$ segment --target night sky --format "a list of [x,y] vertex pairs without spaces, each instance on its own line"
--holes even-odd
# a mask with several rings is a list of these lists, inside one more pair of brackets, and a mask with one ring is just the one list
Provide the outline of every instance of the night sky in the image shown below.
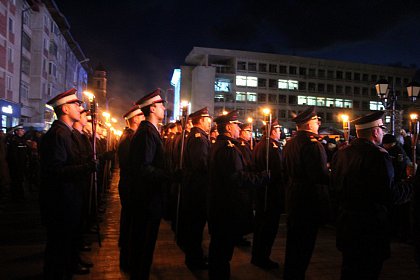
[[221,48],[315,57],[364,63],[409,66],[420,67],[420,1],[382,1],[362,0],[340,1],[294,1],[290,0],[270,1],[265,0],[251,1],[246,0],[224,1],[192,1],[126,0],[120,1],[100,0],[56,0],[57,5],[68,20],[71,27],[70,31],[90,61],[92,67],[102,63],[108,72],[108,96],[114,98],[110,103],[111,108],[129,108],[131,103],[147,93],[158,87],[165,89],[169,88],[173,69],[183,64],[185,58],[194,46]]

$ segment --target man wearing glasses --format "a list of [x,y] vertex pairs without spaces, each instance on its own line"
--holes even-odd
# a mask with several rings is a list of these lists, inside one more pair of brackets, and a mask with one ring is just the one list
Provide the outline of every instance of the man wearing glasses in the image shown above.
[[377,111],[352,121],[356,128],[357,138],[348,146],[338,151],[332,162],[332,189],[338,207],[337,220],[337,247],[342,253],[343,263],[342,261],[341,279],[378,279],[384,260],[390,257],[390,230],[389,209],[394,204],[404,203],[410,197],[412,188],[410,181],[395,183],[393,166],[389,155],[386,150],[380,147],[386,126],[382,123],[383,111]]

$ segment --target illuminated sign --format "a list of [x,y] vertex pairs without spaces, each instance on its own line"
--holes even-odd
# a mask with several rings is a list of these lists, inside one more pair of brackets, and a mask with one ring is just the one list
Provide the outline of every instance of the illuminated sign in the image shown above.
[[9,106],[3,106],[2,108],[2,112],[8,114],[13,114],[13,109],[11,105],[7,105]]

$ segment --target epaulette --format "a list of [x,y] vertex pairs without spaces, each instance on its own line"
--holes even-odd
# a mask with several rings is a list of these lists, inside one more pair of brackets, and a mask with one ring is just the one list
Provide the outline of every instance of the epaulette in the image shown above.
[[314,136],[310,136],[310,141],[313,142],[318,142],[318,141]]
[[169,137],[165,135],[163,138],[166,139]]
[[197,132],[199,133],[195,133],[195,138],[200,138],[201,137],[201,133]]
[[211,142],[212,144],[216,143],[216,140],[212,139]]
[[278,148],[278,147],[274,141],[273,144],[273,148]]
[[243,141],[241,141],[241,146],[246,146],[245,142]]
[[228,147],[235,147],[235,146],[230,140],[226,140],[228,141]]

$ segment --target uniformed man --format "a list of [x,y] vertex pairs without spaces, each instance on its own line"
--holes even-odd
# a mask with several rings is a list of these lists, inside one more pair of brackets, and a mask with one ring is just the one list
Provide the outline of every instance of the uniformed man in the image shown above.
[[164,187],[165,183],[168,179],[167,172],[164,165],[164,157],[163,144],[158,129],[158,124],[163,120],[164,116],[165,108],[163,104],[165,101],[161,97],[161,90],[157,89],[136,102],[144,114],[145,120],[141,122],[130,144],[130,152],[129,156],[130,170],[130,186],[129,190],[132,213],[131,246],[130,269],[130,279],[149,279],[150,270],[161,218],[164,210]]
[[313,105],[296,116],[293,120],[296,124],[297,128],[297,133],[285,146],[283,152],[283,165],[286,182],[286,197],[285,202],[287,217],[287,230],[286,251],[284,269],[284,280],[296,280],[305,279],[305,273],[310,261],[314,248],[317,234],[319,226],[324,223],[329,219],[329,195],[327,187],[329,183],[326,152],[322,144],[318,142],[318,131],[320,122]]
[[[240,134],[238,140],[241,143],[238,147],[241,151],[246,163],[246,170],[253,172],[254,168],[252,156],[252,152],[250,142],[252,138],[252,125],[249,123],[244,123],[240,125]],[[248,203],[249,207],[247,212],[242,213],[247,216],[252,224],[254,223],[253,200],[254,194],[254,190],[250,189],[248,195]],[[240,236],[236,242],[235,246],[247,247],[251,246],[251,242],[247,240],[245,236]],[[254,229],[250,228],[247,234],[252,232]]]
[[13,201],[22,201],[24,198],[24,185],[25,175],[27,171],[27,166],[29,158],[29,149],[27,145],[26,140],[24,137],[25,131],[22,125],[17,125],[19,126],[14,127],[14,135],[10,139],[7,144],[7,151],[6,158],[8,163],[10,178],[11,180],[10,185],[10,189]]
[[279,264],[270,259],[271,251],[278,229],[280,217],[284,202],[284,188],[282,172],[282,152],[280,142],[279,142],[281,134],[280,126],[277,120],[274,120],[271,125],[271,130],[267,132],[267,126],[264,127],[264,134],[260,142],[255,146],[254,153],[254,164],[257,171],[262,171],[267,169],[267,133],[269,138],[268,147],[269,151],[268,168],[270,171],[270,183],[266,186],[257,190],[256,197],[255,226],[254,231],[251,263],[264,269],[274,269],[279,268]]
[[248,218],[245,214],[249,207],[247,199],[243,198],[248,196],[249,188],[261,186],[267,178],[267,174],[258,174],[250,172],[246,170],[246,163],[242,154],[238,147],[240,144],[237,140],[240,131],[237,111],[234,111],[215,119],[220,134],[217,138],[216,143],[211,147],[210,158],[210,175],[208,222],[211,237],[209,249],[209,279],[213,279],[222,280],[230,278],[230,261],[232,257],[235,244],[238,237],[248,232],[251,226]]
[[217,126],[215,125],[213,125],[210,132],[210,140],[211,144],[215,144],[217,136],[219,135],[217,128]]
[[191,121],[193,126],[185,142],[184,157],[184,166],[183,170],[184,176],[184,180],[182,185],[180,211],[178,226],[178,241],[182,244],[185,254],[185,263],[189,269],[193,270],[198,269],[207,269],[207,263],[204,257],[202,245],[203,233],[207,218],[206,210],[206,201],[208,185],[208,163],[210,147],[210,143],[208,136],[211,126],[211,119],[207,107],[205,107],[189,115]]
[[341,279],[378,279],[384,260],[390,257],[390,230],[389,209],[393,204],[405,202],[411,194],[412,186],[408,181],[397,184],[394,180],[394,169],[389,155],[380,145],[386,128],[382,121],[384,111],[376,111],[353,121],[356,128],[357,138],[348,146],[338,151],[332,163],[332,185],[338,205],[337,234],[337,247],[342,253],[343,260],[342,265]]
[[81,179],[96,169],[96,162],[83,163],[78,150],[74,134],[73,123],[80,120],[80,112],[84,109],[79,105],[83,102],[76,97],[76,89],[73,88],[56,96],[46,103],[53,107],[58,119],[52,125],[41,141],[40,153],[41,159],[41,177],[42,181],[40,193],[41,214],[47,230],[47,239],[44,264],[44,279],[71,279],[72,274],[84,274],[89,273],[89,269],[78,264],[78,249],[77,239],[79,232],[81,217],[83,194],[81,187]]
[[[83,109],[80,114],[80,120],[73,123],[75,141],[76,139],[78,153],[81,159],[81,163],[90,163],[93,159],[93,150],[92,145],[88,136],[83,132],[83,128],[88,124],[87,116],[90,112],[86,109]],[[92,249],[86,244],[87,242],[83,238],[83,234],[88,231],[90,224],[90,220],[89,203],[91,192],[91,174],[86,174],[80,179],[81,183],[80,184],[82,192],[82,208],[80,229],[79,244],[80,248],[84,251]],[[79,255],[79,263],[87,267],[93,267],[93,262],[83,259]]]
[[121,203],[120,226],[119,247],[120,245],[120,268],[124,271],[129,271],[129,232],[131,217],[129,206],[129,153],[130,143],[140,123],[144,120],[144,116],[138,105],[134,105],[126,114],[122,115],[126,122],[127,126],[124,130],[119,142],[117,152],[120,170],[120,178],[118,188]]

